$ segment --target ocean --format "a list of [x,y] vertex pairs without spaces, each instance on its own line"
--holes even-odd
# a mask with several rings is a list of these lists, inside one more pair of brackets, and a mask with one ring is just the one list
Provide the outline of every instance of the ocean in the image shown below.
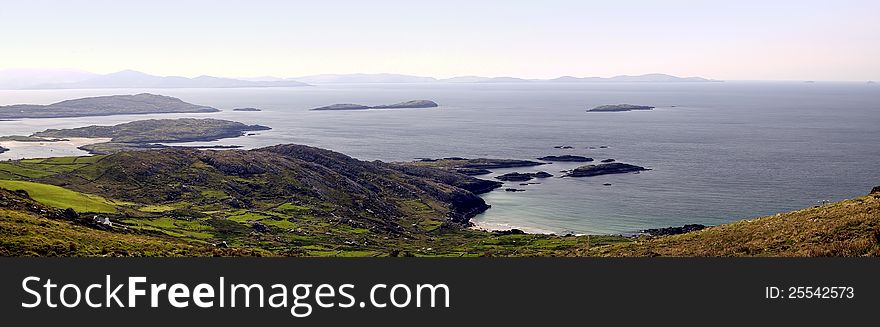
[[[863,83],[739,82],[709,83],[622,83],[400,84],[327,85],[291,88],[193,89],[0,90],[0,105],[24,103],[45,104],[79,97],[148,92],[178,97],[188,102],[216,107],[223,113],[140,115],[0,121],[0,135],[27,135],[43,129],[116,124],[140,119],[189,117],[218,118],[269,126],[274,129],[249,136],[191,145],[239,145],[250,148],[286,143],[305,144],[333,150],[364,160],[408,161],[423,157],[478,157],[532,159],[547,155],[582,155],[600,160],[608,158],[653,169],[642,173],[559,179],[560,171],[577,167],[574,163],[556,163],[537,167],[498,170],[482,179],[513,171],[525,172],[546,171],[557,177],[532,180],[541,184],[522,186],[510,181],[505,187],[524,188],[525,192],[494,191],[483,196],[492,208],[473,219],[478,226],[494,229],[520,228],[530,232],[626,234],[649,228],[676,226],[693,223],[712,225],[813,206],[822,200],[836,201],[863,195],[880,182],[880,85]],[[436,100],[441,106],[435,109],[344,111],[311,111],[307,109],[336,103],[385,104],[416,99]],[[85,154],[71,146],[31,144],[0,154],[0,160]],[[586,109],[599,105],[622,103],[657,106],[656,110],[589,114]],[[258,107],[263,112],[232,112],[236,107]],[[563,144],[573,149],[556,149]]]

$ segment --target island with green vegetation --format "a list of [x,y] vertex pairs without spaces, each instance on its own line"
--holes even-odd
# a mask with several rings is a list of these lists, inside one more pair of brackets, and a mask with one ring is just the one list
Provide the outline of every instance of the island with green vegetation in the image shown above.
[[425,100],[413,100],[394,104],[385,105],[369,106],[357,104],[335,104],[327,106],[310,109],[310,110],[321,111],[346,110],[359,110],[382,109],[398,109],[421,108],[434,108],[439,106],[436,102]]
[[63,101],[47,105],[30,105],[24,104],[4,106],[0,106],[0,119],[45,118],[77,117],[140,114],[179,113],[202,113],[219,112],[216,108],[188,103],[173,97],[144,93],[133,95],[118,95],[83,98]]
[[490,207],[477,193],[486,189],[485,181],[446,169],[415,163],[391,163],[358,160],[336,152],[300,145],[281,145],[258,149],[215,151],[177,148],[80,157],[61,157],[0,162],[0,256],[456,256],[879,256],[880,248],[880,188],[867,196],[788,213],[706,228],[675,228],[676,233],[629,236],[603,235],[585,236],[528,234],[518,230],[491,232],[472,229],[470,219]]
[[595,107],[586,111],[591,112],[622,112],[638,110],[652,110],[656,107],[650,106],[639,105],[623,104],[617,104],[613,105],[603,105]]
[[93,154],[106,154],[124,151],[161,148],[167,147],[158,143],[205,142],[244,136],[245,132],[269,130],[269,127],[258,125],[248,125],[238,122],[216,119],[209,119],[182,118],[178,119],[158,119],[142,120],[110,126],[91,126],[67,129],[50,129],[35,133],[30,137],[39,138],[110,138],[109,142],[90,144],[79,147]]

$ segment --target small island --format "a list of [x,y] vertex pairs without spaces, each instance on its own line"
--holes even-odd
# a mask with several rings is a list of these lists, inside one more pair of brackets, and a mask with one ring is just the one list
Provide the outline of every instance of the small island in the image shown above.
[[564,177],[587,177],[611,174],[616,174],[637,172],[649,170],[648,168],[622,163],[602,163],[604,164],[582,166],[574,169],[568,172]]
[[513,172],[505,174],[495,177],[495,179],[506,181],[514,181],[521,182],[528,181],[534,178],[544,178],[553,177],[553,175],[543,171],[535,173],[525,173]]
[[111,126],[91,126],[68,129],[50,129],[35,133],[31,137],[48,138],[110,138],[109,142],[91,144],[82,146],[79,148],[94,154],[105,154],[126,151],[162,148],[167,147],[158,143],[204,142],[243,136],[248,131],[256,131],[269,130],[269,127],[258,125],[248,125],[238,122],[216,119],[204,119],[183,118],[179,119],[160,119],[142,120]]
[[261,109],[257,108],[250,107],[246,107],[244,108],[235,108],[231,111],[246,112],[258,112],[262,111]]
[[436,102],[425,100],[412,100],[410,101],[387,105],[369,106],[357,104],[337,104],[311,109],[309,110],[321,111],[344,110],[359,110],[382,109],[398,109],[421,108],[434,108],[439,106]]
[[538,158],[537,159],[545,161],[571,162],[591,162],[595,160],[593,158],[573,155],[563,155],[559,156],[546,156]]
[[176,113],[203,113],[218,112],[219,110],[215,108],[188,103],[173,97],[144,93],[133,95],[120,95],[93,97],[68,100],[48,105],[35,105],[23,104],[4,106],[0,106],[0,119],[47,118],[80,117],[137,114]]
[[0,147],[0,154],[4,153],[5,152],[9,151],[10,150],[1,146]]
[[622,112],[638,110],[651,110],[656,107],[650,106],[639,105],[623,104],[617,104],[613,105],[603,105],[595,107],[586,111],[591,112]]

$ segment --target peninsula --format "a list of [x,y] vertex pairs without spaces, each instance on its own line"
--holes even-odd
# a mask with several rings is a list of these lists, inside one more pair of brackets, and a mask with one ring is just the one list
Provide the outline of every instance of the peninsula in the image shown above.
[[197,105],[185,102],[180,99],[172,97],[146,93],[132,95],[120,95],[92,97],[68,100],[47,105],[32,105],[24,104],[4,106],[0,106],[0,119],[43,118],[51,118],[97,116],[143,114],[172,113],[203,113],[218,112],[218,109],[207,106]]
[[142,120],[111,126],[91,126],[68,129],[50,129],[35,133],[31,137],[50,138],[111,138],[110,142],[85,145],[79,148],[94,154],[106,154],[129,150],[151,149],[165,147],[156,143],[203,142],[242,136],[248,131],[259,131],[271,129],[269,127],[258,125],[249,125],[227,120],[209,119],[180,118],[182,119],[160,119]]
[[385,105],[369,106],[357,104],[337,104],[311,109],[310,110],[320,111],[343,110],[358,110],[381,109],[398,109],[421,108],[434,108],[439,106],[436,102],[428,100],[413,100],[394,104]]

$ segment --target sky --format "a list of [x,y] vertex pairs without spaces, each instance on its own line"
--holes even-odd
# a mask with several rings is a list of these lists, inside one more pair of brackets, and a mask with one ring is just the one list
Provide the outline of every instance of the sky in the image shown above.
[[410,1],[267,1],[200,1],[4,0],[0,6],[0,68],[74,68],[103,74],[130,68],[158,75],[251,77],[260,76],[290,77],[326,73],[399,73],[442,78],[463,75],[551,78],[566,75],[582,77],[658,73],[729,80],[880,80],[880,0],[686,1],[682,0],[560,1],[472,0]]

